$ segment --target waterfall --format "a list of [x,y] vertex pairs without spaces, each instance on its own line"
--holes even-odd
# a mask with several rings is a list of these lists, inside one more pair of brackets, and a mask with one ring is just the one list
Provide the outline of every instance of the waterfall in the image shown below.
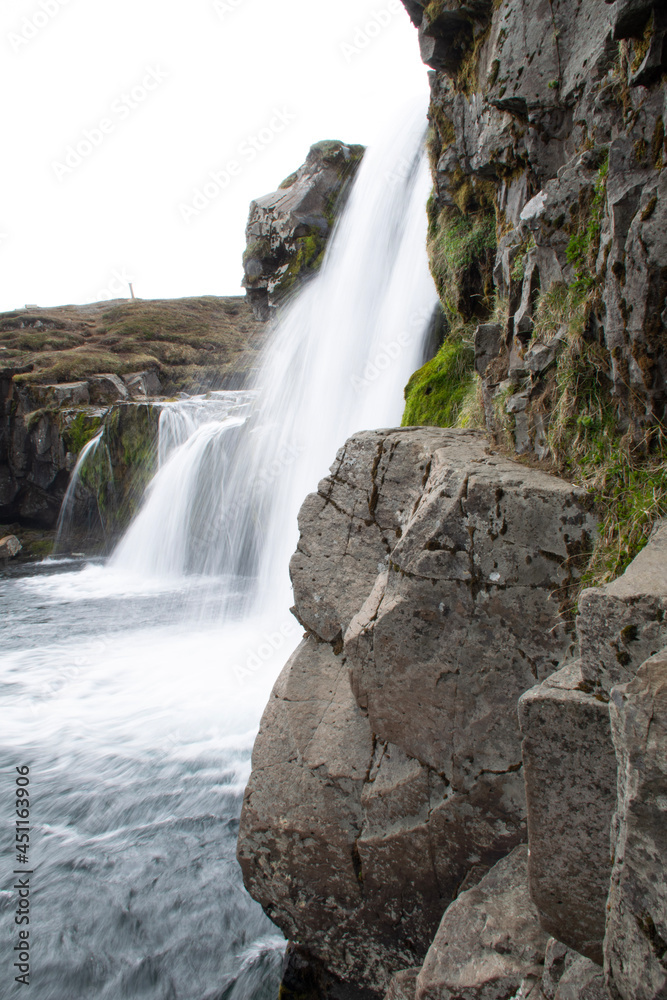
[[424,145],[424,112],[420,102],[387,138],[367,150],[319,273],[284,311],[273,332],[253,391],[217,393],[164,405],[160,422],[159,469],[147,492],[143,506],[110,561],[116,569],[153,576],[193,573],[229,576],[252,603],[273,596],[284,603],[288,596],[287,562],[297,538],[296,516],[300,502],[326,471],[337,449],[352,431],[400,423],[405,382],[422,360],[423,345],[437,300],[427,261],[425,204],[431,185]]
[[[253,388],[159,402],[158,468],[136,515],[109,561],[74,568],[48,564],[25,576],[0,578],[4,614],[0,677],[6,704],[2,733],[3,771],[28,760],[38,813],[35,847],[39,873],[39,946],[33,985],[38,997],[253,997],[259,1000],[277,996],[284,941],[243,888],[235,851],[238,821],[254,737],[277,674],[303,633],[289,611],[288,558],[296,543],[298,506],[324,473],[348,434],[366,427],[395,425],[401,417],[403,385],[420,362],[436,297],[427,267],[425,204],[430,185],[423,149],[424,107],[418,107],[388,139],[367,151],[320,271],[279,318]],[[71,502],[79,483],[106,498],[108,452],[103,434],[83,448],[67,495]],[[1,935],[2,966],[12,968],[14,939]],[[12,855],[0,855],[3,885],[14,883]]]
[[71,476],[69,484],[61,505],[56,528],[56,537],[53,551],[55,555],[63,550],[64,540],[68,537],[74,515],[77,491],[81,481],[81,475],[84,467],[95,454],[103,436],[103,430],[100,430],[81,450]]

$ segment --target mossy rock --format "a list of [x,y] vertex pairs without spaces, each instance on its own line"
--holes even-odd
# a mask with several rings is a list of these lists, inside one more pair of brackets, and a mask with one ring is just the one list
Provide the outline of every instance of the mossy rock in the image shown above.
[[412,375],[405,389],[406,405],[401,426],[428,426],[451,427],[456,425],[474,382],[474,350],[471,345],[460,340],[447,340],[440,348],[436,356]]
[[78,455],[85,446],[99,431],[103,422],[103,417],[98,413],[91,413],[83,410],[71,418],[68,413],[64,415],[62,430],[63,441],[68,452]]

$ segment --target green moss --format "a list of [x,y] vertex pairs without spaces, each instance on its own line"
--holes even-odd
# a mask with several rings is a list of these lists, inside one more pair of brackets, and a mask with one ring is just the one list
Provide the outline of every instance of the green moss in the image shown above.
[[68,452],[78,455],[85,446],[99,431],[102,424],[102,418],[82,411],[69,421],[62,431],[63,439]]
[[661,169],[664,161],[665,139],[665,129],[663,120],[660,115],[656,122],[652,139],[651,149],[652,155],[652,160],[656,168]]
[[460,340],[446,340],[435,357],[412,375],[405,389],[406,405],[401,426],[424,425],[446,427],[455,426],[467,402],[468,424],[470,426],[470,394],[474,381],[474,350],[471,344]]
[[295,182],[297,178],[297,172],[293,172],[279,184],[279,190],[286,189],[290,188]]
[[319,230],[314,229],[308,234],[295,240],[295,252],[290,261],[286,272],[276,289],[278,294],[284,295],[292,289],[299,279],[316,272],[320,267],[324,258],[326,247],[326,239]]
[[243,253],[243,262],[245,263],[251,259],[257,259],[262,260],[271,257],[272,252],[269,238],[262,238],[250,242],[246,247]]
[[47,417],[56,421],[59,412],[57,407],[42,407],[29,413],[26,418],[25,425],[28,432],[32,432],[37,426],[43,417]]
[[591,201],[580,203],[572,225],[572,230],[566,253],[568,262],[573,266],[575,272],[574,291],[583,295],[596,284],[595,264],[599,248],[601,226],[604,209],[608,168],[608,152],[606,152],[598,173]]
[[429,256],[431,269],[441,301],[450,314],[458,313],[466,320],[475,315],[479,315],[490,307],[493,285],[492,276],[496,245],[496,227],[495,212],[484,210],[464,215],[454,209],[447,209],[442,211],[430,230],[428,241]]
[[656,520],[667,516],[667,451],[663,434],[656,432],[638,449],[623,435],[619,422],[616,404],[612,398],[608,356],[600,345],[582,340],[569,343],[559,360],[556,378],[556,404],[549,432],[549,443],[560,472],[588,488],[601,517],[600,530],[582,586],[595,586],[605,583],[621,574],[646,543]]

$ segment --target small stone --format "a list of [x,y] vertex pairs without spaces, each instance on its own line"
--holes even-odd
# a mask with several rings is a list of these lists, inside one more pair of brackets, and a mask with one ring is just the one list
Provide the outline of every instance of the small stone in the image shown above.
[[22,550],[22,545],[17,537],[13,535],[9,535],[0,539],[0,559],[8,559],[13,558]]

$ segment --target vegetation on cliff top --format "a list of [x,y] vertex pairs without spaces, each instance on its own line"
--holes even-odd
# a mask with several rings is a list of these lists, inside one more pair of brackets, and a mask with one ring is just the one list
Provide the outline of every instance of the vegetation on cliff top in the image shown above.
[[254,318],[244,297],[207,297],[169,300],[139,300],[16,311],[0,315],[0,366],[6,367],[34,366],[30,372],[15,376],[16,380],[31,383],[64,383],[103,373],[122,375],[150,368],[158,370],[166,391],[172,392],[204,385],[211,386],[251,367],[262,342],[264,329]]

